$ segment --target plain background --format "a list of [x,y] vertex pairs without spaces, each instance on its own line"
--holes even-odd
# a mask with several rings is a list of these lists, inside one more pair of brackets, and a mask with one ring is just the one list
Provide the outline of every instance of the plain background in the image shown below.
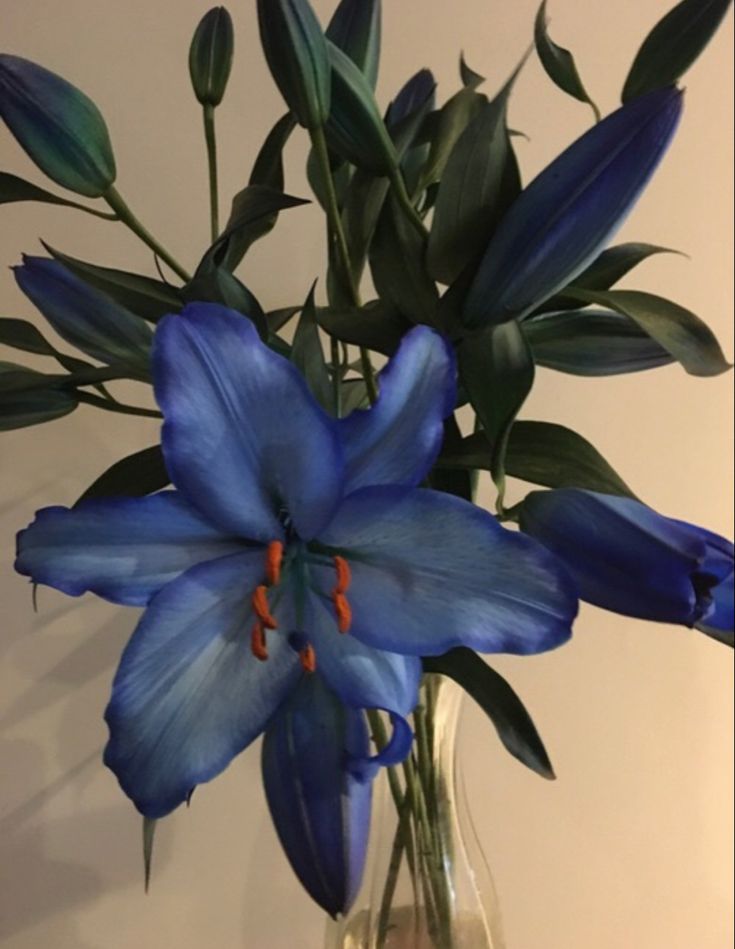
[[[135,613],[88,597],[76,602],[44,588],[37,617],[31,611],[29,586],[12,572],[13,535],[41,505],[71,503],[91,480],[118,457],[156,442],[156,423],[82,410],[44,427],[2,435],[0,481],[0,656],[0,938],[5,949],[154,949],[171,944],[183,949],[318,949],[323,939],[323,914],[306,899],[279,850],[261,792],[257,749],[252,748],[159,828],[152,893],[142,895],[139,819],[98,759],[106,734],[101,717],[116,659],[135,622]],[[536,778],[503,753],[492,730],[475,708],[466,708],[461,749],[472,811],[500,893],[510,949],[724,949],[732,944],[732,665],[728,649],[686,629],[647,624],[584,608],[572,644],[543,658],[496,660],[533,712],[560,776],[553,785]],[[119,188],[146,223],[190,267],[207,242],[205,170],[200,115],[188,85],[186,49],[206,0],[23,0],[0,0],[2,50],[29,57],[62,74],[92,96],[108,120],[119,165]],[[524,416],[569,424],[593,441],[645,500],[663,512],[731,533],[731,378],[695,379],[674,366],[626,378],[584,380],[542,371]],[[661,256],[643,265],[626,285],[668,295],[707,319],[731,357],[731,213],[732,16],[686,79],[686,113],[671,151],[620,237],[668,245],[692,257]],[[383,62],[379,90],[382,105],[414,70],[430,64],[437,76],[442,100],[456,90],[459,52],[497,88],[529,44],[536,0],[386,0]],[[642,37],[670,6],[669,0],[552,0],[552,36],[575,52],[582,77],[605,112],[614,108],[624,76]],[[255,152],[282,107],[259,52],[253,0],[233,7],[238,48],[230,88],[219,114],[222,194],[227,199],[245,183]],[[83,259],[150,271],[149,253],[121,227],[62,209],[17,204],[0,208],[0,261],[8,265],[39,249],[38,238]],[[300,301],[323,264],[323,229],[316,208],[286,211],[276,231],[252,251],[241,274],[268,309]],[[531,139],[517,142],[526,181],[590,124],[591,112],[553,87],[532,58],[518,82],[510,120]],[[1,315],[36,318],[4,267],[0,275]],[[5,131],[0,130],[1,167],[45,184]],[[304,196],[301,144],[289,152],[288,190]],[[317,11],[326,23],[333,0],[318,0]],[[145,397],[131,385],[129,399]]]

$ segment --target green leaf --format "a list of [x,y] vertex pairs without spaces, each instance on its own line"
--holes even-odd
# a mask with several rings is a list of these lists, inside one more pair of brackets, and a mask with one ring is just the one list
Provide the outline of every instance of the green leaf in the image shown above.
[[600,305],[629,317],[678,361],[691,375],[707,377],[718,375],[731,368],[711,330],[698,316],[675,303],[659,296],[639,291],[619,290],[603,291],[575,290],[568,288],[566,293],[585,303]]
[[236,267],[252,244],[272,229],[280,211],[289,208],[298,207],[310,203],[308,200],[289,195],[266,185],[250,184],[233,197],[230,216],[224,230],[211,247],[208,254],[220,265],[231,271]]
[[505,471],[505,455],[509,433],[516,417],[531,390],[534,379],[534,364],[529,346],[517,322],[512,321],[488,329],[477,335],[463,339],[458,348],[459,375],[491,446],[490,470],[497,485],[502,489]]
[[441,656],[423,658],[423,665],[426,672],[442,674],[453,679],[473,698],[491,720],[503,745],[511,755],[539,775],[547,779],[554,779],[555,775],[545,747],[529,714],[521,700],[506,680],[488,665],[472,650],[465,647],[458,647]]
[[210,249],[205,256],[196,271],[193,278],[183,289],[184,298],[189,302],[208,302],[217,303],[239,312],[251,319],[263,340],[267,339],[268,331],[265,315],[258,300],[242,282],[219,263],[215,262],[215,256]]
[[144,865],[144,880],[145,892],[148,893],[150,882],[154,840],[157,820],[152,818],[143,817],[142,830],[143,851]]
[[400,312],[384,301],[375,300],[360,308],[317,308],[317,322],[330,335],[346,343],[362,347],[389,355],[395,352],[402,338],[412,325]]
[[313,129],[323,126],[330,114],[331,70],[326,40],[318,20],[308,0],[258,0],[257,5],[261,44],[272,75],[288,106],[302,126]]
[[291,359],[304,376],[313,395],[325,411],[330,412],[333,406],[332,384],[322,348],[316,316],[314,300],[315,285],[313,285],[306,301],[294,336],[291,354]]
[[465,59],[463,52],[460,56],[460,64],[459,66],[460,76],[463,86],[476,89],[486,81],[485,77],[471,69]]
[[462,132],[488,101],[484,95],[478,93],[471,87],[465,87],[449,99],[438,112],[431,124],[430,152],[421,176],[419,190],[423,190],[432,184],[441,180],[449,157]]
[[517,195],[517,189],[506,187],[511,183],[508,166],[514,161],[507,125],[507,104],[514,83],[523,64],[521,63],[495,98],[481,103],[476,114],[459,136],[449,156],[439,185],[428,248],[428,268],[433,278],[450,285],[468,265],[479,261],[500,219]]
[[270,131],[257,156],[252,169],[249,180],[249,185],[261,185],[283,192],[284,182],[283,151],[297,123],[290,111],[280,118]]
[[[629,242],[604,250],[585,271],[579,274],[570,286],[574,289],[606,290],[611,288],[639,264],[653,255],[664,254],[678,254],[684,256],[682,252],[661,246],[638,242]],[[579,300],[565,296],[565,291],[545,301],[537,312],[549,312],[567,309],[577,309]]]
[[28,201],[33,201],[83,210],[93,214],[99,214],[100,212],[74,201],[63,198],[10,173],[0,172],[0,204]]
[[290,306],[270,311],[266,315],[266,320],[271,333],[276,333],[288,323],[295,315],[301,311],[302,306]]
[[6,362],[0,362],[0,432],[27,427],[56,419],[68,414],[78,406],[78,400],[74,393],[58,387],[58,378],[33,371],[22,366]]
[[579,101],[589,104],[593,111],[597,121],[601,120],[601,113],[586,91],[580,77],[572,54],[567,50],[555,44],[549,36],[546,14],[546,4],[547,0],[543,0],[536,16],[534,34],[536,50],[540,60],[548,76],[560,89]]
[[[463,438],[455,414],[451,414],[444,422],[444,433],[442,455],[430,472],[428,476],[429,487],[461,498],[473,503],[477,484],[477,473],[472,466],[464,464],[463,455]],[[444,456],[451,458],[459,458],[458,463],[444,465]],[[487,441],[483,435],[484,446],[488,445]]]
[[42,241],[44,247],[52,257],[61,263],[76,276],[92,287],[101,291],[135,314],[151,322],[156,322],[166,314],[180,311],[184,302],[180,290],[161,281],[141,275],[111,268],[94,265],[69,256],[59,251]]
[[385,204],[370,249],[369,260],[374,285],[379,297],[396,308],[400,313],[414,323],[433,324],[439,299],[438,290],[426,267],[426,254],[427,242],[408,222],[405,215],[393,199],[389,198]]
[[376,85],[379,65],[381,40],[381,0],[341,0],[334,13],[326,31],[326,38],[346,53],[365,76],[370,86],[374,90]]
[[227,9],[221,6],[210,9],[199,22],[190,45],[189,58],[190,77],[196,98],[204,106],[216,107],[220,104],[224,96],[232,65],[234,45],[234,31],[231,17]]
[[35,326],[28,321],[11,318],[1,318],[0,323],[0,343],[7,345],[20,350],[36,354],[55,356],[56,351]]
[[583,309],[544,314],[524,320],[521,325],[532,349],[534,360],[538,365],[575,375],[593,377],[614,375],[642,371],[670,364],[675,361],[674,357],[635,322],[628,317],[619,313],[602,310]]
[[676,82],[689,68],[708,44],[727,12],[731,0],[681,0],[653,29],[645,39],[635,58],[623,88],[622,101],[626,102],[653,90],[668,86]]
[[[593,445],[576,432],[558,424],[533,421],[515,421],[509,435],[505,462],[507,474],[518,479],[551,488],[576,488],[632,498],[637,497]],[[453,448],[445,448],[438,462],[439,467],[489,470],[492,463],[492,449],[483,432],[478,432],[463,439],[460,445]]]
[[379,110],[371,87],[364,75],[348,56],[332,43],[328,41],[329,56],[332,68],[332,108],[326,127],[327,139],[331,150],[357,167],[381,175],[391,176],[398,167],[398,158],[394,144],[388,132]]
[[342,382],[342,411],[344,416],[349,415],[353,410],[369,408],[369,400],[366,385],[363,378],[358,379],[349,379]]
[[75,503],[94,498],[121,496],[128,497],[141,497],[162,490],[170,483],[160,446],[156,445],[130,455],[116,462],[94,481]]

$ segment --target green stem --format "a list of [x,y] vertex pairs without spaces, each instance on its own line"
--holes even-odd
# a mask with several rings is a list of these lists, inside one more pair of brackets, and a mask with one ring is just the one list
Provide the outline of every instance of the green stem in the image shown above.
[[398,168],[391,177],[391,185],[394,196],[409,222],[420,237],[424,240],[428,239],[429,234],[421,218],[413,204],[408,193],[401,171]]
[[159,411],[132,406],[117,402],[113,402],[86,392],[78,391],[74,394],[80,402],[110,411],[121,414],[150,418],[161,419],[162,415]]
[[[326,210],[330,239],[334,241],[337,259],[340,267],[342,284],[349,294],[352,305],[358,308],[362,305],[358,288],[353,275],[349,251],[342,223],[336,191],[329,161],[329,154],[323,127],[321,126],[311,130],[311,141],[320,169],[325,189]],[[370,402],[374,405],[378,395],[374,372],[367,349],[360,347],[360,356],[362,369]]]
[[340,351],[339,340],[334,337],[330,337],[330,351],[332,367],[333,409],[335,418],[340,418],[342,413],[341,384],[342,371],[340,357]]
[[65,206],[71,207],[85,212],[91,215],[104,220],[115,222],[119,220],[118,214],[101,211],[73,201],[65,201]]
[[219,209],[218,186],[217,151],[215,127],[215,109],[211,104],[203,105],[203,116],[204,130],[207,152],[209,181],[211,239],[213,244],[219,235]]
[[112,185],[103,196],[120,220],[134,233],[180,277],[184,282],[188,282],[191,278],[187,272],[166,250],[143,225],[133,213],[117,190]]

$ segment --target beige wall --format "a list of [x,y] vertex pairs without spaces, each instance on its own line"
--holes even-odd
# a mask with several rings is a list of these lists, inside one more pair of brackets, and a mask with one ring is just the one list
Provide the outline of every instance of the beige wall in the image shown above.
[[[100,718],[115,662],[136,615],[89,597],[77,602],[43,589],[38,617],[31,612],[29,587],[11,571],[12,536],[42,504],[72,502],[84,486],[113,460],[157,439],[153,422],[106,418],[84,409],[58,423],[1,436],[0,513],[2,636],[0,640],[0,940],[7,949],[159,949],[168,945],[184,949],[319,949],[324,922],[289,873],[266,815],[255,748],[160,827],[152,893],[142,894],[138,818],[98,759],[106,731]],[[471,805],[500,890],[510,949],[722,949],[732,943],[732,655],[724,647],[685,630],[628,621],[590,608],[583,611],[572,645],[537,659],[498,659],[534,713],[557,767],[557,784],[540,781],[504,754],[476,709],[467,709],[462,747]],[[150,226],[189,265],[207,240],[205,184],[199,116],[188,89],[185,50],[206,0],[64,0],[0,0],[3,49],[39,60],[91,93],[108,119],[118,157],[120,189]],[[672,367],[628,378],[586,381],[543,372],[525,415],[568,423],[592,439],[644,498],[662,511],[731,532],[731,379],[697,380]],[[731,187],[732,18],[687,78],[687,111],[675,146],[621,237],[669,245],[691,254],[691,260],[664,256],[645,264],[629,285],[670,295],[706,318],[732,355]],[[535,0],[386,0],[385,56],[380,89],[382,100],[419,66],[432,65],[444,96],[454,90],[458,50],[495,84],[504,79],[529,41]],[[576,51],[581,72],[600,104],[609,111],[639,41],[670,1],[552,0],[553,35]],[[230,194],[243,184],[255,151],[281,106],[258,51],[253,2],[236,5],[237,55],[231,86],[220,120],[223,193]],[[103,263],[146,268],[148,256],[121,228],[59,210],[19,206],[0,208],[0,262],[11,264],[41,236],[66,252]],[[322,260],[320,219],[314,208],[289,211],[274,235],[253,251],[243,277],[270,308],[302,299]],[[588,111],[553,88],[532,60],[518,84],[511,122],[532,137],[518,145],[527,178],[589,124]],[[34,313],[5,268],[0,270],[1,314],[28,317]],[[7,134],[0,129],[0,167],[40,180]],[[288,188],[303,195],[306,187],[295,159]],[[326,19],[333,2],[318,0],[317,10]]]

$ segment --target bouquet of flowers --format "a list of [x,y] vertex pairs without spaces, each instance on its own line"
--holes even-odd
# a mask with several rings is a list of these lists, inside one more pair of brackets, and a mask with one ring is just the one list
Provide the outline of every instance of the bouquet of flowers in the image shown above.
[[[381,0],[341,0],[324,30],[307,0],[257,0],[257,19],[265,58],[285,103],[225,221],[221,221],[215,117],[226,93],[233,55],[233,22],[224,7],[211,9],[196,27],[189,53],[191,83],[202,112],[209,171],[211,241],[192,273],[143,225],[116,187],[116,163],[105,120],[87,95],[44,67],[13,54],[0,54],[0,116],[30,158],[64,193],[0,172],[0,202],[41,201],[123,223],[151,249],[153,270],[145,275],[81,260],[50,246],[13,269],[18,286],[68,346],[61,350],[28,321],[0,318],[0,344],[56,362],[46,373],[13,361],[0,361],[0,429],[49,423],[87,404],[98,411],[162,419],[160,443],[120,460],[87,487],[72,507],[44,507],[18,536],[16,571],[74,597],[89,591],[116,604],[146,608],[120,660],[105,716],[110,735],[103,759],[142,816],[147,877],[156,822],[178,807],[262,734],[262,783],[285,855],[311,897],[333,917],[349,915],[363,878],[374,779],[386,768],[397,815],[390,867],[372,940],[349,945],[387,946],[401,920],[392,915],[397,874],[403,866],[422,897],[421,946],[458,947],[450,863],[435,832],[444,790],[433,769],[439,680],[450,677],[487,711],[509,753],[545,777],[553,773],[541,738],[516,693],[478,654],[534,654],[560,646],[570,637],[579,599],[628,616],[686,626],[733,645],[733,546],[717,534],[650,509],[586,439],[563,425],[519,419],[538,366],[582,376],[612,376],[677,363],[694,376],[715,376],[730,368],[715,337],[700,318],[667,298],[614,285],[662,247],[639,243],[609,244],[666,152],[682,113],[680,78],[705,47],[730,6],[721,0],[682,0],[646,37],[623,85],[621,107],[604,117],[589,97],[571,54],[550,37],[544,1],[536,17],[534,47],[552,83],[590,108],[591,127],[527,184],[521,181],[507,106],[528,54],[498,90],[461,59],[460,90],[439,105],[431,71],[415,73],[382,110],[375,98],[381,35]],[[283,151],[298,134],[308,140],[307,176],[327,223],[324,278],[290,306],[273,309],[235,275],[249,249],[304,200],[285,191]],[[151,384],[157,408],[120,401],[113,384],[122,379]],[[475,503],[478,473],[489,472],[496,490],[493,512]],[[506,500],[509,477],[536,486],[516,504]]]

